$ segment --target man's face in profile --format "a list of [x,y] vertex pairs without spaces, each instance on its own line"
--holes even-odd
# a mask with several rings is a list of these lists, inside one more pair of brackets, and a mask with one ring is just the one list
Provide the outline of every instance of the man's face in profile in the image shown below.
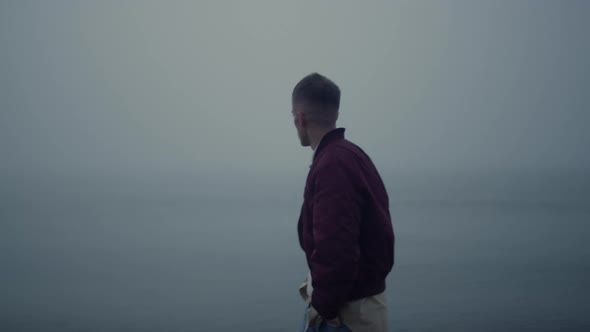
[[310,143],[306,128],[307,123],[306,122],[305,115],[299,104],[293,103],[292,111],[293,119],[301,145],[305,147],[310,145]]

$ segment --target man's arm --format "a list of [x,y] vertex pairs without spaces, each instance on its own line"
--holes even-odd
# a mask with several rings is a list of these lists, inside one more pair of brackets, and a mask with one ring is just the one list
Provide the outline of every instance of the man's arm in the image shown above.
[[324,319],[332,319],[336,317],[339,309],[347,299],[358,273],[358,265],[360,253],[359,245],[360,209],[361,200],[359,191],[355,186],[351,171],[346,166],[344,162],[336,159],[317,170],[314,183],[313,210],[313,224],[314,250],[311,256],[310,263],[313,290],[312,299],[312,305]]

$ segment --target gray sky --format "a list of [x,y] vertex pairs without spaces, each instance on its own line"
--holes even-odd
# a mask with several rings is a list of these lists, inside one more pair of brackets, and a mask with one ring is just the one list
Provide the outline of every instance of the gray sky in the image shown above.
[[0,172],[5,175],[46,172],[61,173],[171,173],[212,174],[228,170],[250,172],[279,172],[306,169],[312,151],[299,147],[290,112],[290,93],[295,83],[313,70],[332,78],[342,88],[341,125],[347,128],[348,137],[366,149],[382,170],[434,170],[589,169],[590,77],[590,1],[391,1],[385,2],[329,1],[54,1],[1,1],[0,8]]

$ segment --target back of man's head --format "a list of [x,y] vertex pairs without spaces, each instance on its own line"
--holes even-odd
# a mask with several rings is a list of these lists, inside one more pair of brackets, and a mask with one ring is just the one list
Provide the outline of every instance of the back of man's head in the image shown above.
[[293,91],[292,96],[292,102],[294,106],[297,106],[307,113],[309,118],[318,125],[323,126],[327,126],[334,125],[338,116],[338,112],[340,104],[340,88],[332,81],[326,77],[317,73],[313,73],[308,75],[298,82]]

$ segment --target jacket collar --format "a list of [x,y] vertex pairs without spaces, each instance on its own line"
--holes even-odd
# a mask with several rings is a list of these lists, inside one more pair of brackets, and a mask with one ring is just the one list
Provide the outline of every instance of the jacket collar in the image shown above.
[[321,150],[334,141],[344,139],[345,135],[344,137],[345,128],[336,128],[329,132],[324,135],[315,151],[313,158],[313,161],[315,161]]

